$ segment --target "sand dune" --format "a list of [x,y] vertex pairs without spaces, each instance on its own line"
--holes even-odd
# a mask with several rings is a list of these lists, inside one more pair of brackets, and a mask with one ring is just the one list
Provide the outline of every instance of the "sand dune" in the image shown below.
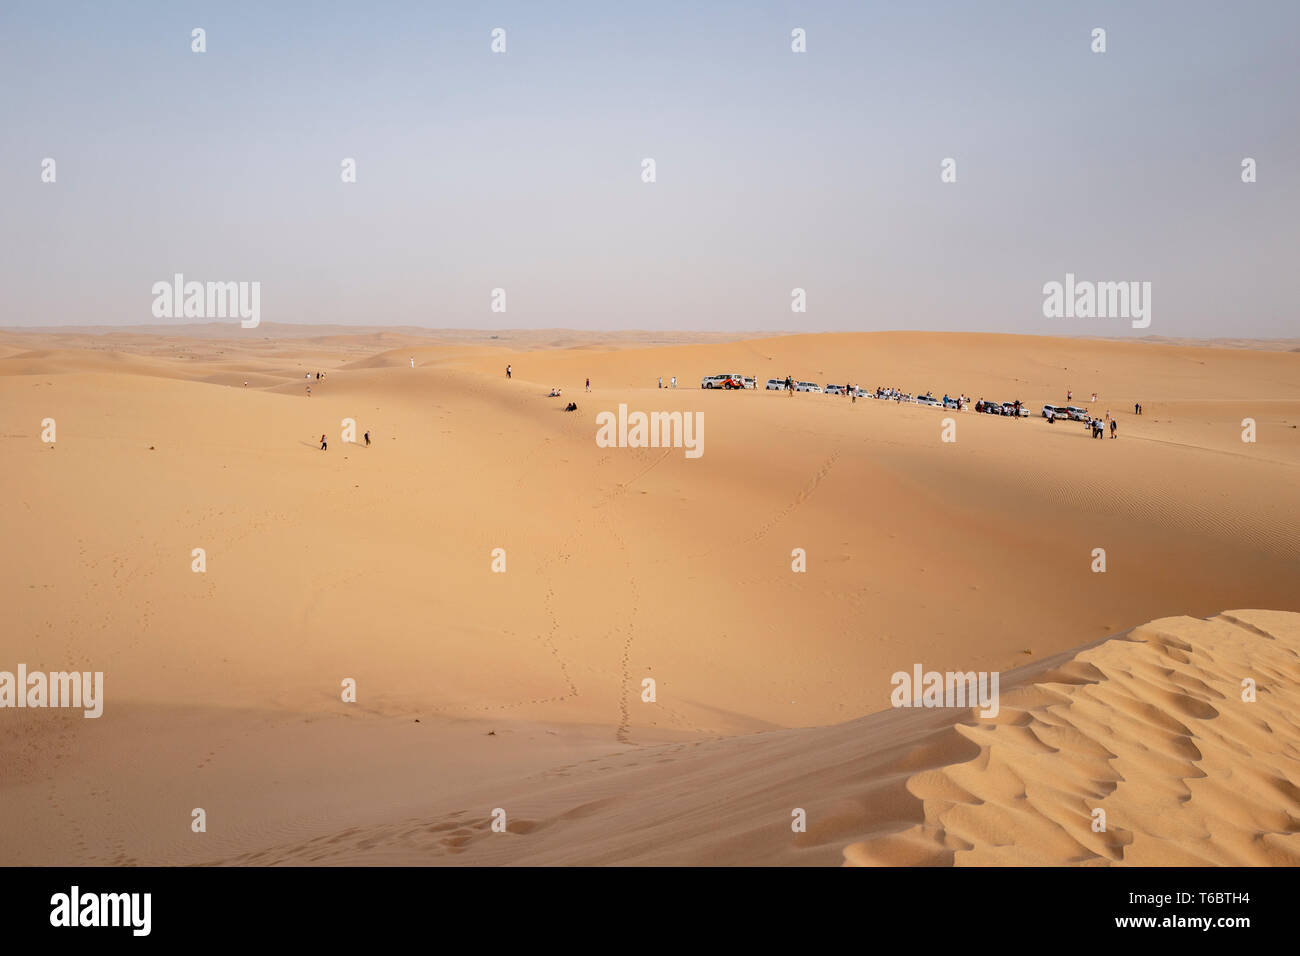
[[[0,860],[7,862],[1058,862],[1293,862],[1295,620],[1231,611],[1272,639],[1215,614],[1230,606],[1295,610],[1300,559],[1300,353],[1013,336],[903,334],[794,336],[672,344],[535,334],[503,344],[387,331],[305,338],[0,333],[0,487],[5,499],[0,666],[105,671],[105,717],[91,721],[56,711],[0,710]],[[718,371],[952,391],[1040,405],[1096,392],[1120,420],[1119,440],[1091,441],[1076,426],[956,414],[956,443],[940,441],[942,410],[820,395],[701,392],[699,378]],[[946,711],[890,711],[889,674],[913,666],[1010,672],[1059,657],[1059,674],[1006,686],[999,718],[965,725]],[[705,413],[705,453],[596,446],[594,415],[617,407]],[[1260,668],[1258,703],[1230,703],[1246,664]],[[514,836],[484,833],[489,810],[507,808]],[[580,406],[568,416],[545,393],[556,384]],[[1107,810],[1108,834],[1088,830],[1088,806]],[[809,810],[808,833],[789,832],[792,807]],[[189,832],[192,808],[209,811],[208,833]],[[342,678],[357,680],[357,703],[340,700]],[[492,573],[493,548],[506,549],[507,573]],[[1255,419],[1259,440],[1242,442],[1242,418]],[[57,421],[57,442],[41,442],[44,418]],[[206,550],[207,572],[191,571],[193,548]],[[355,420],[357,444],[340,440],[343,420]],[[657,701],[641,702],[643,679],[656,680]],[[792,572],[793,549],[806,552],[807,572]]]
[[[493,833],[481,809],[461,809],[285,843],[221,862],[376,863],[463,862],[501,864],[821,864],[842,858],[854,865],[1300,865],[1300,771],[1300,614],[1235,610],[1208,620],[1164,618],[1087,650],[1010,674],[1000,716],[988,721],[953,712],[893,711],[827,728],[762,733],[701,743],[670,745],[558,767],[514,786],[498,786],[493,797],[515,815],[505,834]],[[1248,676],[1258,683],[1258,699],[1243,703],[1240,682]],[[797,807],[807,812],[807,831],[794,834],[790,816]],[[1105,829],[1093,830],[1096,810],[1105,811]]]
[[[924,819],[905,830],[852,843],[844,854],[853,863],[956,863],[966,864],[1289,865],[1300,865],[1300,746],[1300,614],[1235,610],[1204,621],[1185,618],[1161,619],[1073,657],[1066,665],[1004,695],[1000,716],[986,723],[957,725],[953,730],[979,748],[971,760],[917,773],[908,780],[908,792],[923,802]],[[1243,681],[1254,681],[1257,697],[1243,701]]]

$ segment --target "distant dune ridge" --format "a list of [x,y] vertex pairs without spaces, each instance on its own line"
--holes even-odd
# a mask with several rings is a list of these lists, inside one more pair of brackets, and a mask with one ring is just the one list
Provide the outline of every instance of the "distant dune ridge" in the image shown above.
[[[1300,500],[1300,352],[1095,339],[906,332],[690,339],[671,333],[466,333],[320,329],[302,337],[264,326],[209,334],[0,332],[2,671],[103,671],[103,716],[89,721],[62,711],[0,709],[0,863],[784,864],[1295,865],[1300,804]],[[1029,404],[1035,417],[1017,420],[828,395],[701,391],[700,378],[718,372],[955,393]],[[981,720],[968,709],[891,709],[890,674],[916,667],[1001,673],[998,716]],[[600,447],[596,419],[619,409],[704,415],[708,442],[694,460],[671,448]],[[1041,404],[1065,399],[1118,419],[1118,439],[1088,440],[1079,426],[1037,418]],[[356,680],[356,703],[340,699],[343,679]],[[205,809],[207,832],[191,831],[193,809]],[[956,442],[941,441],[943,418],[954,418]]]

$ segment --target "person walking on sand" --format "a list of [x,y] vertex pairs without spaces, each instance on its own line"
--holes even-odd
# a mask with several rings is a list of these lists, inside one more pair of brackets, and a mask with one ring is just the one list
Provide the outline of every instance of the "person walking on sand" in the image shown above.
[[591,386],[590,378],[588,377],[586,380],[585,391],[589,393]]
[[414,358],[412,355],[410,358],[410,369],[414,369],[415,365],[414,362]]
[[322,434],[320,441],[320,450],[327,450],[327,443],[325,434]]
[[370,436],[368,430],[364,434],[364,439],[366,447],[369,447],[371,443]]
[[506,375],[508,380],[510,380],[512,376],[512,365],[508,364],[506,368]]
[[657,387],[660,389],[664,388],[663,387],[663,381],[662,376],[658,376],[658,382]]
[[671,388],[676,388],[676,380],[677,382],[676,376],[672,376],[671,379]]
[[1111,438],[1114,439],[1118,436],[1116,435],[1117,429],[1117,420],[1112,418],[1110,421],[1110,426]]
[[1072,401],[1072,390],[1067,390],[1067,401]]

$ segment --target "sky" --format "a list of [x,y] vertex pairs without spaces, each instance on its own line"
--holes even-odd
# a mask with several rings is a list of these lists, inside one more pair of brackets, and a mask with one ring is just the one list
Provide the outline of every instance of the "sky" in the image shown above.
[[[153,285],[181,273],[187,281],[260,282],[261,321],[433,327],[818,331],[919,329],[1122,336],[1299,336],[1293,261],[1300,247],[1300,2],[1078,2],[520,3],[2,2],[0,9],[0,326],[182,324],[152,316]],[[1044,285],[1076,280],[1150,283],[1150,326],[1135,330],[1127,317],[1045,317]],[[1244,158],[1256,161],[1256,182],[1241,181]],[[791,50],[794,29],[806,31],[806,53]],[[192,52],[193,29],[205,30],[206,52]],[[955,159],[956,182],[941,181],[942,163]],[[356,160],[356,182],[343,182],[343,160]],[[495,28],[505,30],[505,53],[491,51]],[[1095,28],[1105,29],[1106,52],[1093,52]],[[505,312],[493,312],[493,289],[504,289]],[[806,311],[792,311],[793,289],[803,289]],[[644,159],[654,159],[655,182],[643,182]]]

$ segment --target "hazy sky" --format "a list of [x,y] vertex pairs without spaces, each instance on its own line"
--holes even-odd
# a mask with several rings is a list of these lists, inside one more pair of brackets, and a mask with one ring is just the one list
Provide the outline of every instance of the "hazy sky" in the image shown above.
[[[1300,235],[1300,2],[1091,2],[509,3],[31,2],[0,3],[0,325],[150,324],[153,282],[172,279],[261,282],[261,321],[432,326],[820,330],[942,329],[1140,336],[1125,319],[1045,319],[1043,285],[1073,272],[1082,280],[1152,282],[1151,335],[1299,336],[1294,274]],[[492,288],[506,289],[507,313],[490,312]],[[191,53],[192,28],[206,29],[207,53]],[[1258,182],[1241,182],[1242,158],[1256,159]],[[958,182],[940,182],[940,163],[955,158]],[[341,182],[343,158],[356,158],[357,183]],[[807,313],[791,312],[793,288],[806,289]],[[807,53],[791,52],[792,29],[806,30]],[[507,53],[490,51],[494,27],[506,30]],[[1091,52],[1093,28],[1106,29],[1106,53]],[[56,160],[57,182],[41,182],[44,158]],[[657,182],[641,182],[645,157],[655,159]]]

